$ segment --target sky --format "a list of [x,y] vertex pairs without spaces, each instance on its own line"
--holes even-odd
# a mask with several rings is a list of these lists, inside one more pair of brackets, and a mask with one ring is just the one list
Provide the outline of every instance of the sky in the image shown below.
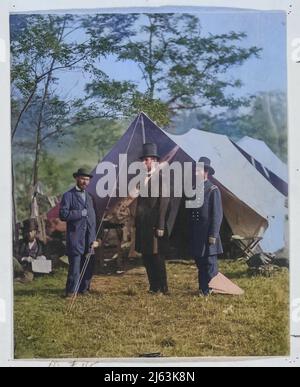
[[203,26],[204,32],[221,33],[227,32],[231,30],[245,32],[249,36],[240,44],[247,47],[256,46],[263,49],[260,55],[261,59],[252,58],[242,65],[235,68],[231,71],[234,76],[241,79],[245,85],[243,89],[247,93],[251,94],[261,91],[277,90],[286,91],[287,85],[286,23],[285,14],[282,12],[237,12],[233,13],[204,14],[200,19]]
[[[228,77],[232,77],[240,79],[244,85],[241,89],[235,91],[235,96],[240,96],[275,90],[286,91],[287,87],[286,35],[286,16],[284,12],[274,11],[269,12],[257,11],[211,11],[203,10],[198,12],[192,12],[199,16],[203,30],[203,35],[214,34],[227,33],[231,31],[245,32],[248,36],[240,42],[240,46],[247,47],[256,46],[263,49],[260,55],[260,59],[254,58],[247,61],[241,66],[237,66],[231,69],[228,73]],[[144,86],[139,69],[133,62],[117,62],[113,56],[101,61],[101,68],[111,77],[117,80],[132,80],[140,85],[142,91]],[[84,85],[90,80],[86,77],[78,77],[78,73],[62,73],[60,76],[61,86],[58,90],[63,94],[68,90],[69,96],[84,96]]]
[[[231,31],[247,33],[247,37],[238,43],[243,47],[249,47],[256,46],[262,49],[260,59],[252,58],[240,66],[232,67],[227,74],[228,78],[240,79],[244,86],[240,89],[229,90],[237,97],[245,96],[274,90],[286,92],[287,86],[286,34],[286,16],[284,12],[278,11],[249,11],[200,8],[192,8],[193,15],[198,15],[202,26],[202,35],[227,33]],[[130,61],[118,62],[113,55],[104,60],[101,58],[101,69],[115,80],[129,80],[138,84],[141,91],[145,90],[145,84],[141,77],[141,73],[137,65]],[[56,92],[63,98],[85,97],[85,86],[90,80],[89,75],[76,71],[65,71],[58,74],[59,82]],[[84,30],[78,30],[74,38],[79,41],[85,41]]]

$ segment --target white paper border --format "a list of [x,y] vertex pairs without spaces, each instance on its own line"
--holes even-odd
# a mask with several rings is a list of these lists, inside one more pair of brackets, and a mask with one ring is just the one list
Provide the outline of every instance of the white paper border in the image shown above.
[[[0,147],[1,166],[0,193],[1,218],[0,229],[0,243],[2,252],[0,262],[0,366],[81,366],[85,365],[105,367],[112,366],[185,366],[209,367],[216,366],[228,367],[287,366],[299,366],[300,340],[300,241],[299,235],[300,225],[300,206],[299,202],[300,192],[300,110],[299,106],[300,96],[300,63],[296,63],[297,57],[300,61],[300,34],[300,3],[295,0],[231,0],[166,0],[52,0],[45,1],[34,0],[0,0],[0,116],[2,125]],[[174,7],[191,7],[195,6],[245,9],[250,10],[284,10],[288,15],[288,43],[288,104],[289,138],[290,239],[291,273],[291,356],[287,358],[247,358],[214,359],[196,358],[133,360],[135,359],[110,359],[73,361],[69,360],[49,361],[32,361],[13,360],[13,293],[12,248],[11,203],[10,194],[11,190],[10,111],[10,78],[9,47],[9,14],[15,12],[52,11],[60,12],[69,11],[84,12],[96,9],[105,12],[114,8],[123,12],[133,11],[123,8],[132,8],[147,7],[153,8],[163,6]]]

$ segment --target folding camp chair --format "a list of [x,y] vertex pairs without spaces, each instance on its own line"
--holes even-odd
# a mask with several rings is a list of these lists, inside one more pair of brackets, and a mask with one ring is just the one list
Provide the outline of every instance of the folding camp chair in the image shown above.
[[242,254],[241,258],[245,258],[248,259],[255,255],[255,250],[262,239],[262,237],[252,236],[254,237],[244,237],[237,235],[232,235],[231,240],[242,252]]

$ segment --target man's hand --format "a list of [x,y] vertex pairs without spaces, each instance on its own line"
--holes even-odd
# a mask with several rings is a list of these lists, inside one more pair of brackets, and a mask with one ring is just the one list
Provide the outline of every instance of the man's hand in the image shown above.
[[100,240],[97,240],[93,242],[91,246],[93,249],[96,249],[100,247],[102,243]]
[[165,231],[163,230],[159,230],[159,228],[156,232],[158,238],[163,238],[165,233]]
[[85,210],[82,210],[82,217],[87,217],[88,211],[87,213],[87,209],[83,209]]
[[217,238],[213,237],[209,237],[209,244],[211,245],[215,245],[217,240]]

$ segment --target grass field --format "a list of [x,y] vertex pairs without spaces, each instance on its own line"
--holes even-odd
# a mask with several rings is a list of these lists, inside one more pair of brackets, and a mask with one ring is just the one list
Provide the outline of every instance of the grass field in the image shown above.
[[242,356],[283,356],[289,353],[288,308],[289,298],[288,271],[282,271],[269,278],[248,276],[246,264],[239,262],[220,262],[220,270],[246,291],[245,295],[240,297],[216,295],[205,299],[196,296],[197,288],[197,274],[193,262],[185,264],[168,263],[169,283],[171,292],[171,296],[153,295],[147,294],[147,283],[143,268],[136,268],[121,276],[96,276],[93,283],[93,295],[77,299],[74,310],[68,314],[68,301],[62,298],[63,290],[67,272],[61,269],[52,276],[37,279],[31,284],[15,284],[15,355],[18,359],[41,358],[80,358],[137,357],[142,354],[156,352],[165,357]]

